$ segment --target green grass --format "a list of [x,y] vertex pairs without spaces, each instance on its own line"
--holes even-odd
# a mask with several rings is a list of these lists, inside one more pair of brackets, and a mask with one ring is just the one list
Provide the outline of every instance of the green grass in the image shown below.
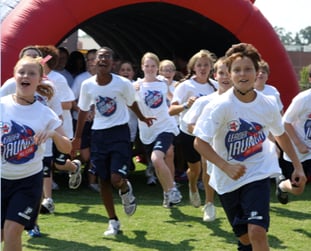
[[[31,238],[25,233],[23,237],[23,251],[106,251],[110,250],[115,251],[179,251],[210,250],[215,251],[236,250],[236,239],[233,234],[218,200],[216,197],[217,219],[213,222],[207,223],[203,222],[201,208],[195,208],[189,205],[187,184],[185,182],[180,188],[184,198],[180,205],[172,209],[166,209],[162,207],[162,192],[159,185],[153,187],[146,185],[146,179],[141,165],[130,177],[138,204],[137,211],[132,217],[128,217],[124,214],[119,197],[115,191],[115,203],[122,230],[121,234],[111,237],[103,237],[103,233],[106,229],[108,220],[105,211],[98,194],[83,186],[76,190],[68,190],[64,176],[55,177],[61,186],[61,190],[55,191],[53,197],[55,202],[56,210],[53,215],[40,215],[39,223],[43,236],[39,238]],[[271,198],[271,226],[268,234],[271,250],[285,250],[296,251],[309,250],[311,235],[311,210],[310,199],[311,187],[309,183],[304,194],[298,197],[290,196],[290,203],[286,205],[279,204],[274,195],[274,185],[272,185]],[[201,190],[201,197],[204,198],[204,194]]]

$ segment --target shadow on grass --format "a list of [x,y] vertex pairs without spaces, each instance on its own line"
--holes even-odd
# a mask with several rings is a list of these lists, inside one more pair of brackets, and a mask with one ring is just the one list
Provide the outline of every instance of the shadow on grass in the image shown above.
[[290,210],[286,208],[283,208],[271,206],[270,208],[270,212],[272,212],[279,216],[290,218],[297,220],[302,220],[302,221],[306,219],[310,219],[311,214],[295,210]]
[[47,235],[45,234],[41,236],[45,238],[32,238],[27,241],[28,242],[23,245],[23,248],[27,248],[29,250],[36,251],[34,250],[43,251],[50,251],[54,250],[63,251],[82,251],[89,250],[106,251],[110,250],[110,249],[104,246],[95,246],[93,245],[91,246],[84,243],[79,242],[69,241],[52,238],[51,238]]
[[194,239],[183,239],[180,243],[176,244],[165,241],[150,239],[146,239],[147,231],[133,231],[134,235],[135,234],[134,238],[130,238],[126,235],[120,234],[115,237],[115,239],[109,239],[116,242],[128,243],[126,244],[128,245],[133,245],[133,249],[129,246],[127,250],[138,250],[140,249],[147,248],[162,251],[181,251],[181,250],[185,251],[189,251],[194,250],[194,247],[190,246],[190,242],[196,240]]
[[218,218],[212,222],[203,222],[201,217],[194,216],[186,214],[184,214],[178,207],[170,209],[171,215],[172,220],[166,222],[170,223],[175,224],[182,222],[184,222],[185,225],[190,228],[195,228],[198,223],[200,223],[204,226],[212,231],[212,233],[208,235],[211,236],[218,236],[216,237],[221,238],[225,241],[223,242],[233,243],[237,240],[234,236],[233,232],[229,232],[225,231],[224,230],[221,226],[221,222],[226,219],[222,218],[222,219]]

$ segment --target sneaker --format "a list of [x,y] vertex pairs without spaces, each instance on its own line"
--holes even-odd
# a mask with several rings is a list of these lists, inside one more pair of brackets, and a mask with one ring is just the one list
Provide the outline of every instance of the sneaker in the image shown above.
[[146,178],[147,177],[155,176],[155,173],[154,168],[152,164],[153,163],[148,163],[148,165],[145,171]]
[[54,203],[52,198],[44,198],[41,204],[41,206],[40,213],[45,214],[50,214],[54,213],[55,209]]
[[73,173],[69,173],[69,179],[68,184],[70,189],[77,189],[80,185],[82,181],[81,168],[81,164],[80,160],[79,160],[76,159],[71,162],[77,166],[77,167],[76,171]]
[[124,210],[125,213],[129,216],[133,215],[135,213],[137,205],[136,204],[136,199],[133,194],[133,190],[131,185],[129,181],[127,181],[127,183],[129,190],[125,194],[121,194],[121,190],[119,190],[119,194],[121,198]]
[[52,184],[52,190],[59,190],[59,186],[53,179]]
[[92,191],[96,192],[100,192],[100,188],[99,184],[95,183],[93,184],[89,184],[89,187]]
[[170,206],[172,206],[180,203],[182,198],[182,196],[179,190],[175,187],[171,189],[168,193],[168,201]]
[[157,183],[157,178],[153,175],[147,178],[147,185],[151,185],[150,186],[158,184]]
[[204,212],[203,217],[203,221],[208,222],[214,221],[216,218],[216,209],[213,203],[209,202],[210,203],[205,204],[202,210]]
[[169,203],[169,196],[167,192],[163,192],[163,203],[162,204],[164,208],[170,208],[171,207]]
[[115,220],[111,219],[113,220],[109,220],[108,227],[106,231],[104,232],[104,236],[106,236],[117,235],[120,229],[120,222],[117,220]]
[[288,193],[286,192],[284,192],[280,189],[279,184],[283,181],[287,179],[282,174],[277,177],[276,178],[276,196],[278,200],[281,204],[287,204],[288,202]]
[[190,202],[193,206],[197,208],[201,206],[201,201],[199,192],[197,191],[193,193],[192,193],[190,189],[189,190],[189,194]]
[[38,225],[35,225],[33,229],[27,231],[29,236],[32,237],[41,237],[40,229]]

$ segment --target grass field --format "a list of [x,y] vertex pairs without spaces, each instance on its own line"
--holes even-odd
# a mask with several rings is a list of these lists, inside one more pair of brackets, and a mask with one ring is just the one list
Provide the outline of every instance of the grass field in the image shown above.
[[[39,222],[42,234],[42,238],[31,238],[25,233],[23,237],[23,250],[28,251],[124,251],[199,251],[208,250],[214,251],[236,250],[236,239],[233,234],[218,200],[216,197],[217,219],[213,222],[207,223],[202,221],[202,215],[201,208],[193,208],[189,203],[187,183],[182,183],[180,189],[184,198],[180,205],[171,209],[162,208],[162,193],[160,185],[152,186],[146,185],[143,167],[139,166],[137,170],[130,176],[138,204],[137,211],[132,217],[128,217],[124,214],[119,196],[115,192],[115,203],[122,230],[121,234],[111,237],[103,237],[103,233],[106,229],[108,220],[104,209],[98,194],[83,186],[76,190],[69,190],[66,185],[66,178],[62,176],[56,177],[61,189],[53,193],[56,209],[54,215],[40,215]],[[282,250],[299,251],[310,250],[311,238],[311,204],[310,199],[311,187],[310,183],[302,196],[296,197],[290,196],[290,203],[286,205],[278,204],[274,194],[274,186],[272,182],[271,193],[271,224],[269,232],[269,239],[271,250]],[[204,194],[201,190],[201,197],[204,198]]]

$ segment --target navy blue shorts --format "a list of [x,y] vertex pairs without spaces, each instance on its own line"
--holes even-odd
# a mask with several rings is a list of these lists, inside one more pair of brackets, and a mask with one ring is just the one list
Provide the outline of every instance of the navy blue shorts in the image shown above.
[[[294,170],[294,168],[292,162],[287,161],[283,159],[280,162],[280,166],[282,170],[282,172],[287,179],[291,179],[292,174]],[[301,163],[303,167],[306,177],[311,180],[311,160],[306,160]]]
[[131,156],[131,150],[130,133],[129,128],[127,124],[123,125],[117,126],[107,129],[99,130],[92,130],[91,154],[91,158],[92,170],[94,170],[98,176],[104,180],[110,180],[111,174],[114,173],[120,174],[123,177],[127,177],[129,171]]
[[43,185],[43,171],[29,177],[17,180],[13,180],[1,179],[1,229],[3,229],[5,220],[10,220],[18,223],[25,226],[25,230],[29,230],[33,228],[38,214],[39,206],[41,200]]
[[66,154],[59,151],[54,143],[53,144],[53,159],[54,163],[61,165],[65,165],[67,160],[67,159],[71,159],[71,158],[70,154]]
[[248,232],[248,224],[252,224],[261,226],[268,231],[270,220],[269,214],[270,192],[270,178],[265,179],[257,181],[247,184],[232,192],[227,193],[219,196],[222,205],[229,221],[231,225],[236,236],[239,237]]
[[173,144],[174,138],[175,137],[173,133],[165,132],[163,132],[158,135],[153,143],[146,145],[144,145],[145,150],[149,157],[153,151],[158,150],[166,154],[166,153],[171,145]]
[[184,156],[185,160],[186,161],[190,163],[195,163],[199,161],[201,161],[201,156],[195,149],[193,143],[194,145],[194,141],[195,137],[191,135],[189,135],[181,131],[180,133],[181,135],[181,139],[183,151]]
[[48,178],[51,177],[52,166],[53,158],[54,157],[44,157],[43,162],[43,172],[44,178]]

